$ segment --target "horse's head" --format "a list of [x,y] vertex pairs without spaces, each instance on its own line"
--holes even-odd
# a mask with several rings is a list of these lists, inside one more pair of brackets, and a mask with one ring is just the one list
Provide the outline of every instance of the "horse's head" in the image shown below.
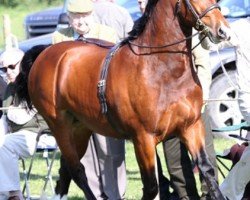
[[186,24],[190,25],[210,38],[210,40],[214,43],[219,43],[220,41],[227,40],[230,38],[229,29],[230,31],[228,23],[220,11],[220,7],[219,6],[216,2],[215,0],[177,0],[176,5],[176,10],[178,14],[181,18]]

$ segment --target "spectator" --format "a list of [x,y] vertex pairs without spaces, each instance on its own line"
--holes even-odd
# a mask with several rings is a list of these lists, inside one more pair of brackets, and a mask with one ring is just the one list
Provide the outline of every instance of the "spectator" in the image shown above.
[[[243,19],[241,19],[231,23],[231,28],[233,32],[230,40],[215,45],[206,40],[202,43],[205,48],[214,50],[223,48],[228,47],[234,47],[236,55],[237,77],[237,84],[234,86],[238,87],[239,101],[239,107],[242,114],[246,121],[250,123],[250,80],[249,76],[250,70],[250,44],[248,36],[250,33],[250,17]],[[246,186],[250,180],[250,164],[249,160],[250,152],[250,148],[248,145],[245,149],[238,163],[236,163],[227,176],[221,185],[220,188],[223,194],[230,200],[234,200],[249,199],[249,193],[246,197],[244,193]]]
[[250,154],[250,146],[247,146],[243,152],[243,153],[240,159],[234,166],[230,171],[228,175],[220,186],[220,190],[222,191],[222,194],[230,200],[246,200],[250,198],[249,194],[250,172],[250,164],[249,160]]
[[236,22],[231,23],[231,28],[233,32],[231,35],[231,40],[222,42],[217,45],[212,44],[207,38],[202,44],[204,48],[208,49],[213,50],[221,49],[227,47],[235,47],[237,72],[237,84],[234,86],[238,87],[239,97],[239,102],[240,110],[246,121],[250,122],[250,89],[249,91],[250,85],[250,79],[248,75],[250,71],[249,62],[250,64],[250,46],[248,38],[246,36],[247,33],[249,33],[250,27],[250,17],[243,19],[235,21]]
[[128,11],[124,8],[120,6],[115,3],[115,0],[95,0],[94,7],[94,13],[95,21],[98,23],[106,25],[115,29],[118,35],[118,39],[119,41],[123,39],[128,36],[128,31],[129,33],[132,29],[133,25],[133,21]]
[[145,11],[146,6],[148,1],[146,0],[138,0],[138,2],[141,13],[144,13]]
[[47,126],[45,122],[35,109],[31,111],[26,110],[26,102],[19,102],[17,96],[15,95],[16,87],[15,81],[19,73],[20,63],[22,59],[24,54],[21,50],[15,48],[4,51],[1,56],[0,62],[2,66],[2,71],[6,71],[9,84],[8,85],[4,96],[3,105],[5,107],[9,107],[9,109],[4,111],[1,120],[7,126],[5,127],[1,126],[0,135],[0,199],[19,200],[24,199],[20,190],[19,170],[19,166],[18,162],[19,158],[25,158],[29,157],[34,153],[35,149],[36,139],[38,131]]
[[[126,184],[125,152],[125,141],[102,136],[94,133],[90,140],[87,151],[81,161],[85,167],[89,185],[97,199],[124,199]],[[128,27],[127,23],[133,23],[132,20],[127,11],[110,2],[95,2],[95,15],[96,21],[99,16],[102,20],[103,25],[96,23],[94,20],[93,6],[91,0],[70,0],[68,6],[68,11],[70,27],[65,29],[61,29],[55,32],[52,39],[54,43],[69,40],[77,39],[81,33],[85,38],[94,38],[106,40],[112,42],[118,41],[118,37],[114,28],[119,29],[120,37],[125,37]],[[67,195],[71,177],[67,171],[65,162],[62,157],[61,161],[60,178],[56,188],[56,193],[62,197]],[[106,8],[102,11],[102,15],[98,11],[101,4]],[[111,20],[112,18],[119,17],[122,22],[120,25],[117,20]],[[99,30],[99,34],[95,34],[95,30]],[[100,17],[102,16],[103,14],[104,18]]]
[[[0,107],[2,107],[3,96],[6,88],[7,86],[7,84],[5,80],[6,74],[5,69],[3,69],[3,66],[0,66],[0,70],[4,70],[0,72]],[[2,115],[2,110],[0,110],[0,119]],[[1,61],[1,57],[0,59]]]
[[54,32],[52,38],[52,43],[54,44],[59,42],[66,41],[74,40],[78,39],[80,35],[82,35],[86,38],[94,38],[104,40],[115,43],[117,40],[117,35],[115,31],[115,30],[110,27],[96,23],[94,22],[93,9],[93,2],[90,0],[69,0],[67,8],[69,20],[70,27],[60,29]]

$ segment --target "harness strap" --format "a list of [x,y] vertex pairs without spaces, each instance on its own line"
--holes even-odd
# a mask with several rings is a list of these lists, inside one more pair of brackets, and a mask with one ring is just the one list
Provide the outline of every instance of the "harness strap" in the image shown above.
[[86,38],[80,35],[76,41],[82,41],[84,43],[94,44],[100,47],[108,49],[111,49],[114,45],[113,43],[99,39],[91,38]]
[[102,114],[107,114],[107,106],[105,94],[106,86],[106,81],[111,60],[114,55],[118,50],[120,47],[124,45],[127,41],[126,39],[118,43],[114,46],[112,47],[108,53],[105,58],[105,61],[102,68],[100,76],[100,79],[97,86],[98,88],[98,96],[101,107]]
[[217,3],[214,4],[206,9],[206,10],[202,12],[204,13],[201,13],[199,17],[200,19],[204,17],[206,14],[212,10],[217,8],[217,9],[221,10],[220,5]]

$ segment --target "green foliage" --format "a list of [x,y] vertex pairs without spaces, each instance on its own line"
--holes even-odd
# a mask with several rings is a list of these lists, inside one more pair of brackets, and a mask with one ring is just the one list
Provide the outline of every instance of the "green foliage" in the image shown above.
[[[3,19],[2,15],[6,14],[9,15],[11,22],[11,30],[13,34],[17,37],[18,41],[24,40],[25,38],[24,23],[25,16],[34,12],[40,11],[46,9],[50,7],[55,7],[60,5],[62,6],[63,4],[63,0],[50,0],[52,5],[48,5],[48,0],[16,0],[17,3],[18,1],[18,5],[14,7],[8,6],[4,6],[7,4],[3,4],[3,2],[8,3],[6,2],[10,2],[10,0],[0,0],[0,14],[1,12],[0,19],[0,49],[4,47],[3,28]],[[15,0],[13,0],[14,3]]]
[[[15,7],[25,4],[23,5],[27,5],[31,3],[31,0],[0,0],[0,5],[2,5],[6,7],[12,8],[16,8]],[[46,3],[47,5],[51,5],[56,2],[58,2],[58,0],[33,0],[33,2],[40,3],[44,3],[42,4]]]
[[18,4],[19,3],[18,0],[0,0],[0,4],[1,4],[7,7],[16,7]]

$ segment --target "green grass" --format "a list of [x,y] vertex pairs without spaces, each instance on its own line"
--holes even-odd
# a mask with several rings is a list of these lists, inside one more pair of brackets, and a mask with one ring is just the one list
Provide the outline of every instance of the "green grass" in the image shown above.
[[[139,170],[135,157],[133,146],[131,142],[126,142],[126,161],[127,177],[127,181],[126,200],[136,200],[141,198],[142,194],[142,185]],[[39,157],[35,160],[32,171],[31,176],[30,185],[32,194],[38,196],[40,193],[43,186],[44,178],[45,173],[46,175],[46,162],[42,159],[42,155],[39,154]],[[236,142],[226,139],[217,138],[213,141],[215,141],[215,148],[217,152],[221,152],[226,148],[232,147],[230,146]],[[70,187],[69,194],[69,200],[78,200],[82,199],[83,194],[80,189],[76,186],[74,182],[72,182]],[[58,176],[59,162],[59,153],[58,153],[52,170],[53,180],[57,180]],[[163,157],[162,145],[158,145],[158,152],[163,161],[164,155]],[[164,162],[162,162],[164,173],[168,178],[167,170]],[[200,184],[198,180],[198,172],[195,175],[197,182],[197,188],[200,189]],[[47,195],[51,197],[50,186],[49,184],[46,191]],[[224,180],[220,174],[219,179],[220,184]],[[21,162],[20,163],[20,171],[22,171]],[[231,162],[226,162],[229,167]],[[29,161],[27,160],[27,166]],[[223,171],[227,174],[225,170]],[[21,175],[22,177],[22,172]]]
[[0,48],[3,48],[4,46],[3,26],[3,15],[7,14],[10,18],[11,22],[11,29],[13,34],[17,37],[18,41],[24,40],[25,38],[24,24],[24,19],[26,15],[31,13],[45,9],[49,7],[53,7],[58,6],[63,4],[63,0],[54,0],[50,6],[44,1],[32,0],[26,0],[26,3],[22,4],[14,8],[11,8],[0,5],[0,14],[1,12],[0,21]]

